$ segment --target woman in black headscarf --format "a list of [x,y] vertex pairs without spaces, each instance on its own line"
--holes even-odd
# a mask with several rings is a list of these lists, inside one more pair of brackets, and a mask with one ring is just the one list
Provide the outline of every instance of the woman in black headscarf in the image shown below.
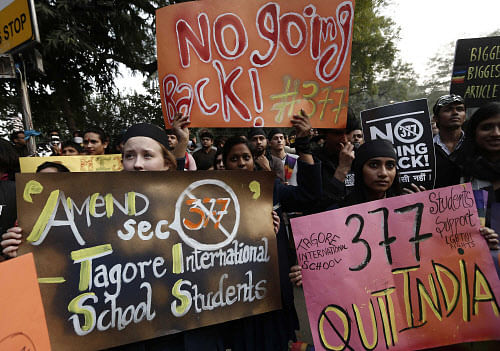
[[360,146],[356,152],[356,156],[352,167],[354,174],[355,183],[354,190],[339,204],[341,208],[379,199],[401,195],[402,193],[399,181],[399,175],[396,167],[397,161],[397,156],[393,146],[388,140],[376,139],[367,142]]

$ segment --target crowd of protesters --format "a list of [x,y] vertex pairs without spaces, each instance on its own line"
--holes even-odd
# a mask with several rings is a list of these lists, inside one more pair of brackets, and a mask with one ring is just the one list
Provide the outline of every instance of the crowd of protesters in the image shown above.
[[[247,135],[216,137],[208,130],[202,130],[198,136],[201,144],[196,144],[196,137],[189,135],[188,116],[177,115],[172,129],[167,131],[151,124],[143,123],[130,127],[113,147],[113,152],[121,152],[124,171],[221,170],[273,171],[276,176],[273,195],[276,212],[272,214],[277,240],[282,309],[264,314],[125,346],[117,349],[149,350],[286,350],[290,341],[295,341],[295,332],[299,327],[294,305],[292,284],[301,285],[301,270],[297,265],[292,235],[288,226],[288,217],[319,212],[379,199],[428,190],[414,184],[405,189],[400,188],[397,166],[397,156],[391,143],[383,140],[364,141],[360,124],[354,115],[349,114],[345,128],[313,130],[306,115],[302,113],[292,119],[293,133],[288,134],[279,129],[251,128]],[[465,129],[466,107],[462,98],[456,95],[447,95],[439,98],[434,106],[432,119],[436,160],[435,188],[471,182],[473,189],[484,189],[489,192],[486,225],[480,230],[490,249],[498,249],[498,235],[491,227],[491,203],[500,202],[500,102],[487,103],[472,114]],[[0,223],[2,254],[5,259],[15,257],[23,236],[23,229],[16,226],[14,173],[19,171],[18,157],[28,156],[23,130],[11,134],[11,143],[0,139],[0,205],[3,209]],[[83,133],[74,135],[73,140],[61,143],[58,131],[50,131],[50,147],[53,155],[103,155],[110,146],[109,139],[100,128],[91,128]],[[48,162],[39,167],[38,172],[65,172],[64,166]]]

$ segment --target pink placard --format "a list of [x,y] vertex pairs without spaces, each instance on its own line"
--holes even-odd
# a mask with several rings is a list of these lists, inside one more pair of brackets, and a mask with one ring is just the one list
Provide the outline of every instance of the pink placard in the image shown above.
[[499,310],[500,284],[486,243],[479,233],[479,220],[470,183],[371,202],[291,220],[299,262],[302,267],[304,289],[310,323],[316,350],[359,350],[370,349],[413,350],[472,341],[500,339],[500,317]]

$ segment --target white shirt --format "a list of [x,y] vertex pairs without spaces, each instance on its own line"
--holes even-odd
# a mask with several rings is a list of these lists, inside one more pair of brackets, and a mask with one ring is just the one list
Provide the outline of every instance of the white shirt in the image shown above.
[[[454,150],[452,150],[450,151],[447,147],[442,141],[440,137],[440,135],[438,132],[433,138],[433,142],[442,148],[443,151],[449,156]],[[455,150],[457,149],[460,147],[464,140],[464,133],[465,132],[461,131],[461,136],[455,148]]]
[[[299,161],[296,161],[292,170],[292,174],[290,178],[287,181],[289,185],[297,186],[297,162]],[[287,157],[288,156],[297,160],[299,156],[294,154],[286,154],[286,155],[281,161],[283,165],[284,168],[285,166],[285,161]]]

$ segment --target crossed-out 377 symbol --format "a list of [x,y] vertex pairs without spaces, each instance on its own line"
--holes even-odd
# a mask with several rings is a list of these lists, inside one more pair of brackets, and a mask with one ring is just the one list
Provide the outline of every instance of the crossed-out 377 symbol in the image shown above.
[[[175,218],[170,228],[175,229],[178,233],[181,239],[188,245],[195,249],[206,251],[217,250],[224,247],[232,242],[237,234],[240,218],[240,207],[238,199],[235,193],[227,184],[222,181],[213,179],[203,179],[195,182],[188,186],[181,194],[177,200],[175,210]],[[208,228],[211,221],[216,232],[210,231],[210,237],[214,242],[214,235],[219,235],[221,239],[216,239],[217,243],[210,243],[202,242],[199,238],[194,239],[183,230],[192,231],[198,231]],[[200,198],[192,193],[196,189],[197,193],[202,192],[205,188],[208,190],[214,186],[221,188],[227,196],[215,198],[209,197],[204,197]],[[231,224],[232,228],[226,228],[222,222],[223,218],[227,214],[231,203],[233,204],[235,213],[234,220]],[[199,216],[199,220],[184,218],[181,219],[183,206],[190,206],[188,212],[193,213]]]
[[400,142],[407,143],[411,143],[415,142],[421,138],[423,134],[424,129],[422,124],[417,120],[413,118],[404,118],[398,122],[395,126],[395,131],[394,135]]
[[[211,219],[214,223],[214,228],[218,229],[223,216],[227,213],[227,209],[230,203],[231,199],[229,198],[205,198],[201,199],[197,198],[189,198],[185,200],[185,204],[191,206],[189,212],[198,214],[200,217],[199,223],[195,223],[186,218],[183,219],[183,224],[187,229],[194,230],[198,230],[202,228],[206,228]],[[211,203],[210,209],[207,211],[203,204],[208,204],[206,203]],[[219,211],[214,210],[216,203],[222,206]]]

